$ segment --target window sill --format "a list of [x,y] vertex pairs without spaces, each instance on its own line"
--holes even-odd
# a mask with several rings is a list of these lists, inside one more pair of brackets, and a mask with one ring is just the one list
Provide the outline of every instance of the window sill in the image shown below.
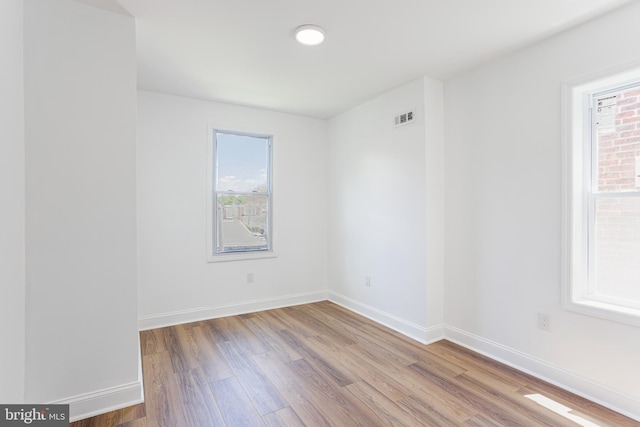
[[211,263],[222,262],[239,261],[260,259],[275,258],[277,257],[277,253],[270,251],[261,251],[259,252],[230,253],[211,256],[208,257],[207,262]]
[[565,302],[562,306],[567,310],[595,317],[635,326],[640,326],[640,309],[635,309],[614,304],[591,300],[580,300]]

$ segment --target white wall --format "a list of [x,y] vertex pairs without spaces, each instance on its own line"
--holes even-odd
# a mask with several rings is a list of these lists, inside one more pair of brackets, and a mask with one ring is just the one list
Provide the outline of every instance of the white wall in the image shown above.
[[444,126],[444,87],[441,81],[424,77],[424,94],[425,160],[426,234],[425,238],[426,248],[426,257],[424,261],[426,269],[426,285],[427,289],[426,302],[426,324],[428,328],[437,328],[444,324],[444,298],[445,294],[444,269],[444,169],[444,147],[445,143]]
[[[327,249],[326,236],[326,121],[250,108],[165,95],[149,92],[139,92],[138,149],[137,168],[138,174],[139,309],[143,328],[326,298],[327,275],[326,270]],[[274,207],[276,258],[206,263],[207,146],[209,142],[208,123],[217,128],[274,135]],[[247,284],[245,275],[250,272],[255,274],[255,283]]]
[[133,19],[68,0],[26,0],[25,5],[25,41],[26,237],[27,299],[26,322],[26,400],[32,402],[70,401],[72,417],[112,404],[121,405],[139,397],[136,268],[135,137],[136,127],[135,23]]
[[[442,187],[442,84],[426,78],[416,80],[330,119],[329,126],[329,283],[335,300],[423,341],[427,339],[427,329],[442,324],[442,282],[432,283],[426,280],[442,274],[442,246],[436,254],[431,251],[442,243],[440,235],[431,240],[429,234],[441,219],[442,202],[438,203],[441,192],[432,195],[429,190]],[[393,128],[393,115],[416,108],[416,122],[403,127]],[[365,287],[365,276],[371,276],[371,287]],[[439,151],[440,158],[430,157]],[[440,170],[431,170],[432,163]]]
[[[453,337],[529,369],[640,418],[640,386],[638,364],[640,353],[640,332],[638,328],[565,311],[560,307],[561,265],[561,83],[565,80],[640,57],[637,43],[640,38],[640,4],[634,4],[542,43],[447,82],[445,86],[445,148],[446,322],[451,328]],[[551,333],[537,328],[537,311],[551,314]]]
[[0,403],[22,403],[24,396],[25,268],[24,252],[25,248],[24,221],[25,189],[23,111],[24,102],[23,87],[23,11],[22,0],[5,0],[0,3],[0,81],[0,175],[0,286],[2,294],[0,301],[0,334],[2,341],[0,352]]

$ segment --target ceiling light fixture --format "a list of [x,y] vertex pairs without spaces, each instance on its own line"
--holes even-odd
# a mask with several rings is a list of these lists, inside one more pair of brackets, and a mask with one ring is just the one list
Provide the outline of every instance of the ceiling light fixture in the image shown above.
[[301,44],[308,46],[316,46],[322,44],[325,40],[325,30],[317,25],[308,24],[297,27],[295,31],[295,39]]

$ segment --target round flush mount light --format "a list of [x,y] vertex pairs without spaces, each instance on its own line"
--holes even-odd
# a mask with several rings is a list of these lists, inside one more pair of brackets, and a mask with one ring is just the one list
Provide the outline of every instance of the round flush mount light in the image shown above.
[[325,33],[324,29],[316,25],[308,24],[297,27],[295,31],[295,39],[301,44],[308,46],[316,46],[322,44],[325,40]]

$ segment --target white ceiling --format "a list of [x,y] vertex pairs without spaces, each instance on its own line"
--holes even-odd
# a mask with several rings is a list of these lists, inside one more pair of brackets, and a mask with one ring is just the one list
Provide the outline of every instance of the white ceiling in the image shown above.
[[[172,94],[252,106],[322,118],[331,117],[402,84],[424,75],[444,80],[480,64],[562,31],[634,0],[272,0],[79,0],[112,10],[125,9],[137,20],[138,88]],[[309,23],[318,24],[326,29],[327,41],[319,47],[302,47],[293,40],[292,32],[297,26]]]

